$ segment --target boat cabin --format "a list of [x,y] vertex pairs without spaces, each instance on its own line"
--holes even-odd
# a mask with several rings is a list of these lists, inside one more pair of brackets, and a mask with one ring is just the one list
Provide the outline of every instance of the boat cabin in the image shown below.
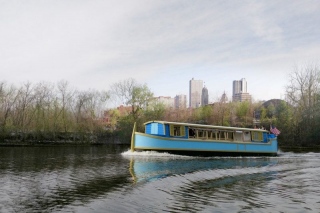
[[174,122],[156,121],[153,121],[145,123],[145,133],[157,136],[172,138],[183,139],[197,140],[220,141],[250,142],[268,142],[268,139],[275,137],[273,134],[268,134],[267,130],[258,129],[242,128],[234,127],[216,126],[196,124],[182,123]]

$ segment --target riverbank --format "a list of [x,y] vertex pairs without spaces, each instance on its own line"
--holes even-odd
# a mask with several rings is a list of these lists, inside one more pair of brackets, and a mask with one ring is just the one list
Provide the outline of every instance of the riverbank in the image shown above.
[[93,145],[116,144],[130,144],[130,137],[127,137],[120,132],[112,133],[107,132],[102,134],[86,134],[64,133],[59,133],[54,136],[49,134],[38,135],[32,134],[27,134],[23,136],[18,135],[13,137],[5,137],[0,140],[0,146],[51,146],[58,145],[56,146],[65,145]]
[[95,143],[81,142],[83,143],[75,142],[38,142],[32,141],[34,142],[0,142],[0,147],[14,147],[31,146],[59,146],[70,145],[79,146],[96,145],[100,145],[109,144],[107,143]]
[[34,141],[26,142],[0,142],[0,147],[4,147],[25,146],[69,146],[67,145],[74,146],[79,146],[98,145],[129,145],[131,141],[121,142],[117,140],[118,141],[112,141],[94,142],[74,142],[70,141],[62,142],[54,142],[50,141],[46,142],[38,142]]
[[130,139],[122,139],[119,137],[111,137],[107,138],[100,138],[95,140],[91,140],[79,141],[80,140],[75,141],[69,140],[45,141],[29,140],[25,141],[17,140],[10,140],[0,141],[0,147],[3,146],[54,146],[59,146],[68,145],[77,146],[81,146],[86,145],[84,146],[91,145],[111,145],[109,144],[118,145],[129,145],[130,143]]

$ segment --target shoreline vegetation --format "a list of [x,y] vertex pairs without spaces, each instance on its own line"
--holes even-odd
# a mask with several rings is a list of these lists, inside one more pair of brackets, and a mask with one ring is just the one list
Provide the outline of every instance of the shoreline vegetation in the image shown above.
[[0,141],[0,146],[20,146],[18,145],[26,146],[31,145],[29,146],[40,145],[107,145],[105,144],[112,145],[122,145],[131,143],[127,141],[122,141],[120,136],[116,134],[112,134],[112,136],[109,132],[109,134],[102,134],[98,135],[88,134],[81,135],[67,134],[69,135],[60,134],[56,135],[57,139],[53,140],[53,138],[45,137],[39,139],[39,138],[32,135],[30,135],[26,136],[23,140],[21,138],[15,137],[7,138]]
[[[0,145],[39,144],[129,144],[134,123],[137,123],[137,131],[144,131],[143,123],[152,120],[161,120],[179,122],[226,126],[257,128],[265,128],[269,130],[270,125],[276,126],[281,132],[279,136],[279,147],[295,147],[299,148],[320,146],[320,72],[317,66],[308,65],[300,68],[296,67],[289,77],[286,89],[286,100],[274,99],[267,101],[237,102],[230,102],[217,98],[217,101],[208,105],[193,109],[183,107],[175,108],[167,107],[162,103],[156,101],[149,87],[145,84],[140,84],[134,79],[126,79],[113,84],[108,91],[100,91],[92,90],[82,91],[72,88],[67,81],[61,81],[55,84],[46,82],[34,83],[27,82],[18,86],[4,82],[0,82]],[[111,103],[121,103],[122,107],[107,109],[107,105]]]

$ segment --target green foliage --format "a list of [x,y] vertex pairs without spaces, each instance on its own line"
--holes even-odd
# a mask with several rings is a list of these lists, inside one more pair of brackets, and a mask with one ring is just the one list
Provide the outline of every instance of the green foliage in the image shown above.
[[199,108],[194,109],[193,114],[192,112],[191,122],[198,123],[203,123],[202,116],[202,109],[201,107]]
[[248,124],[252,122],[252,117],[249,117],[250,107],[250,103],[246,101],[244,102],[242,102],[238,103],[236,114],[238,118],[238,126],[247,127]]
[[265,107],[261,106],[260,109],[260,119],[261,123],[265,123],[267,120],[267,111]]
[[145,109],[147,105],[149,100],[153,97],[153,93],[150,90],[146,85],[138,85],[133,87],[132,96],[130,97],[132,97],[127,103],[132,106],[132,113],[135,119],[137,119],[139,115],[140,110]]
[[[135,124],[135,119],[132,114],[125,116],[120,118],[118,124],[118,129],[115,131],[119,134],[121,142],[122,141],[126,141],[130,142],[130,138],[132,133],[134,122]],[[142,130],[142,125],[141,123],[137,123],[137,130]]]
[[115,109],[111,109],[113,110],[109,110],[110,119],[109,123],[111,130],[115,130],[116,129],[118,124],[118,120],[120,119],[120,114],[119,110]]
[[271,103],[267,108],[267,114],[266,114],[269,119],[271,119],[275,116],[276,112],[275,106]]
[[207,124],[209,123],[210,119],[210,118],[212,115],[213,110],[211,106],[207,105],[208,106],[201,107],[201,121],[202,119],[204,123]]
[[151,105],[148,105],[148,106],[145,110],[143,114],[143,118],[144,122],[152,120],[163,120],[165,115],[165,111],[166,111],[164,104],[160,103],[151,103]]

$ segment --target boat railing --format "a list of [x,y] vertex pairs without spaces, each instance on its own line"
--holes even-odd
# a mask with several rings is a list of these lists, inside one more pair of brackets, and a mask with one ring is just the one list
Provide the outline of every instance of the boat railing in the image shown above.
[[264,134],[263,132],[259,131],[253,131],[255,130],[249,131],[250,130],[241,131],[236,129],[234,130],[215,129],[201,128],[189,128],[188,134],[188,138],[191,139],[213,140],[225,141],[246,142],[265,142],[269,141],[265,139]]

